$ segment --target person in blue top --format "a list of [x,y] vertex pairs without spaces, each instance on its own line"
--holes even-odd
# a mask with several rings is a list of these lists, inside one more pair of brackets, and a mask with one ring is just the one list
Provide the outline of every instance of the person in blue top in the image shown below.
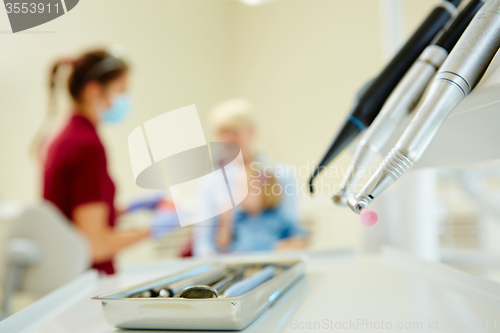
[[303,248],[306,244],[305,236],[296,219],[279,207],[283,196],[283,187],[270,172],[247,166],[248,187],[249,191],[247,196],[239,206],[222,214],[218,217],[217,228],[215,232],[215,242],[218,250],[222,252],[239,252],[285,250]]
[[[203,222],[194,225],[193,252],[195,256],[210,256],[218,253],[263,251],[300,249],[307,245],[305,232],[300,225],[298,215],[298,203],[296,189],[296,180],[291,169],[260,157],[253,151],[253,140],[255,129],[251,113],[251,107],[248,101],[239,99],[224,102],[215,107],[211,114],[211,124],[219,141],[237,144],[240,148],[244,161],[247,174],[249,192],[245,200],[234,208],[222,214]],[[204,205],[198,209],[206,216],[208,211],[213,210],[223,201],[211,188],[210,184],[205,184],[206,186],[200,190]],[[226,175],[229,179],[239,173],[226,167]]]

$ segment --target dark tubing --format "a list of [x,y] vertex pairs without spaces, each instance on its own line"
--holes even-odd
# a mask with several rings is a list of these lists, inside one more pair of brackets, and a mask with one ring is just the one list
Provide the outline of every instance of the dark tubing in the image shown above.
[[477,12],[482,6],[485,2],[478,0],[471,0],[467,5],[458,15],[450,26],[437,41],[436,45],[440,46],[447,50],[449,54]]
[[[441,6],[439,6],[434,9],[406,43],[383,70],[360,98],[346,119],[353,117],[357,119],[367,127],[371,124],[377,115],[388,97],[404,75],[423,51],[433,40],[451,18],[451,14]],[[336,157],[340,151],[348,145],[357,136],[352,136],[346,137],[342,135],[345,129],[341,129],[335,138],[330,148],[323,158],[314,172],[311,178],[310,185],[318,173]],[[313,190],[312,185],[309,190]]]
[[[358,126],[351,121],[347,120],[345,124],[342,127],[341,131],[337,135],[337,136],[328,150],[327,155],[335,156],[339,154],[361,131]],[[310,189],[310,193],[314,193],[313,185],[313,181],[316,176],[321,172],[322,168],[317,167],[314,172],[310,179],[309,183]],[[322,165],[325,167],[329,163]]]
[[461,0],[446,0],[451,3],[456,7],[458,7],[459,3],[460,5]]

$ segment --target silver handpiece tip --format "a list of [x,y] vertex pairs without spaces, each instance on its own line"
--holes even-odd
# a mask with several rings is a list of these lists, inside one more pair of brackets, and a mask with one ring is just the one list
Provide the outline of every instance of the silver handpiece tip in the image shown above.
[[368,206],[372,200],[369,196],[352,194],[348,197],[347,201],[347,205],[357,214],[360,214],[361,210],[362,210],[368,207]]

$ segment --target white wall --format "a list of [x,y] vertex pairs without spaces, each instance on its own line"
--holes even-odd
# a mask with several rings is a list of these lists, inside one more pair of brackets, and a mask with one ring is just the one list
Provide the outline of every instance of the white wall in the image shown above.
[[[258,144],[262,151],[271,158],[289,163],[300,169],[303,202],[307,215],[314,219],[316,224],[312,243],[318,247],[351,245],[359,243],[359,228],[358,217],[349,211],[334,206],[329,192],[311,200],[308,194],[307,180],[313,169],[322,157],[351,107],[355,91],[367,80],[374,76],[381,66],[381,56],[377,1],[286,0],[259,7],[248,7],[232,3],[232,23],[238,33],[232,48],[234,94],[245,96],[255,103],[260,128]],[[343,154],[334,162],[339,168],[338,176],[323,180],[333,186],[341,181],[342,171],[347,166],[349,154]]]
[[[124,45],[132,65],[132,90],[135,103],[134,113],[125,123],[117,127],[101,128],[108,150],[112,174],[118,186],[118,195],[123,198],[143,191],[134,185],[128,157],[127,137],[131,130],[144,121],[164,112],[190,104],[196,104],[208,136],[207,113],[214,104],[226,98],[237,96],[247,97],[255,104],[259,128],[258,146],[265,155],[298,167],[309,166],[307,170],[321,158],[351,107],[354,93],[364,82],[377,74],[384,64],[382,57],[378,1],[372,0],[341,1],[337,0],[279,0],[260,7],[248,7],[235,1],[213,0],[84,0],[67,15],[41,26],[19,34],[0,33],[0,197],[25,201],[37,199],[40,190],[38,173],[34,162],[28,158],[28,148],[34,132],[38,127],[46,110],[48,66],[59,56],[73,54],[88,47],[104,45],[114,42]],[[357,216],[332,204],[329,195],[312,200],[303,195],[307,213],[316,216],[318,232],[314,240],[317,247],[350,245],[359,245],[359,222]],[[416,28],[438,0],[404,0],[406,36]],[[325,181],[332,185],[339,183],[351,155],[346,151],[334,161],[339,168],[338,177],[331,177]],[[0,32],[10,30],[5,12],[0,9]],[[300,179],[305,186],[307,176]]]
[[[119,43],[126,48],[128,58],[132,64],[132,90],[134,101],[134,113],[124,124],[114,128],[102,128],[106,143],[113,175],[118,185],[119,195],[129,195],[140,190],[134,183],[128,158],[127,137],[129,132],[139,124],[159,114],[190,104],[196,104],[203,120],[208,109],[220,100],[228,97],[229,78],[228,57],[229,16],[227,4],[221,1],[189,1],[179,0],[157,1],[115,0],[85,0],[64,16],[30,31],[16,34],[0,33],[0,92],[0,191],[5,199],[32,200],[38,197],[40,189],[38,173],[34,161],[29,159],[28,148],[46,110],[48,74],[49,66],[60,56],[68,56],[90,47]],[[0,10],[1,31],[10,30],[5,11]]]

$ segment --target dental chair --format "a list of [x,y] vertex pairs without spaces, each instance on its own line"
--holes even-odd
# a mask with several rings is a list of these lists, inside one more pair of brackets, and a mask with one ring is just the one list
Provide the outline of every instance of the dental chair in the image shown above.
[[37,297],[41,297],[73,279],[89,268],[91,264],[89,246],[86,240],[58,209],[49,202],[43,202],[26,208],[14,222],[9,236],[4,246],[4,257],[2,261],[3,283],[3,293],[1,305],[0,321],[10,314],[10,306],[14,293],[19,290],[25,291]]

